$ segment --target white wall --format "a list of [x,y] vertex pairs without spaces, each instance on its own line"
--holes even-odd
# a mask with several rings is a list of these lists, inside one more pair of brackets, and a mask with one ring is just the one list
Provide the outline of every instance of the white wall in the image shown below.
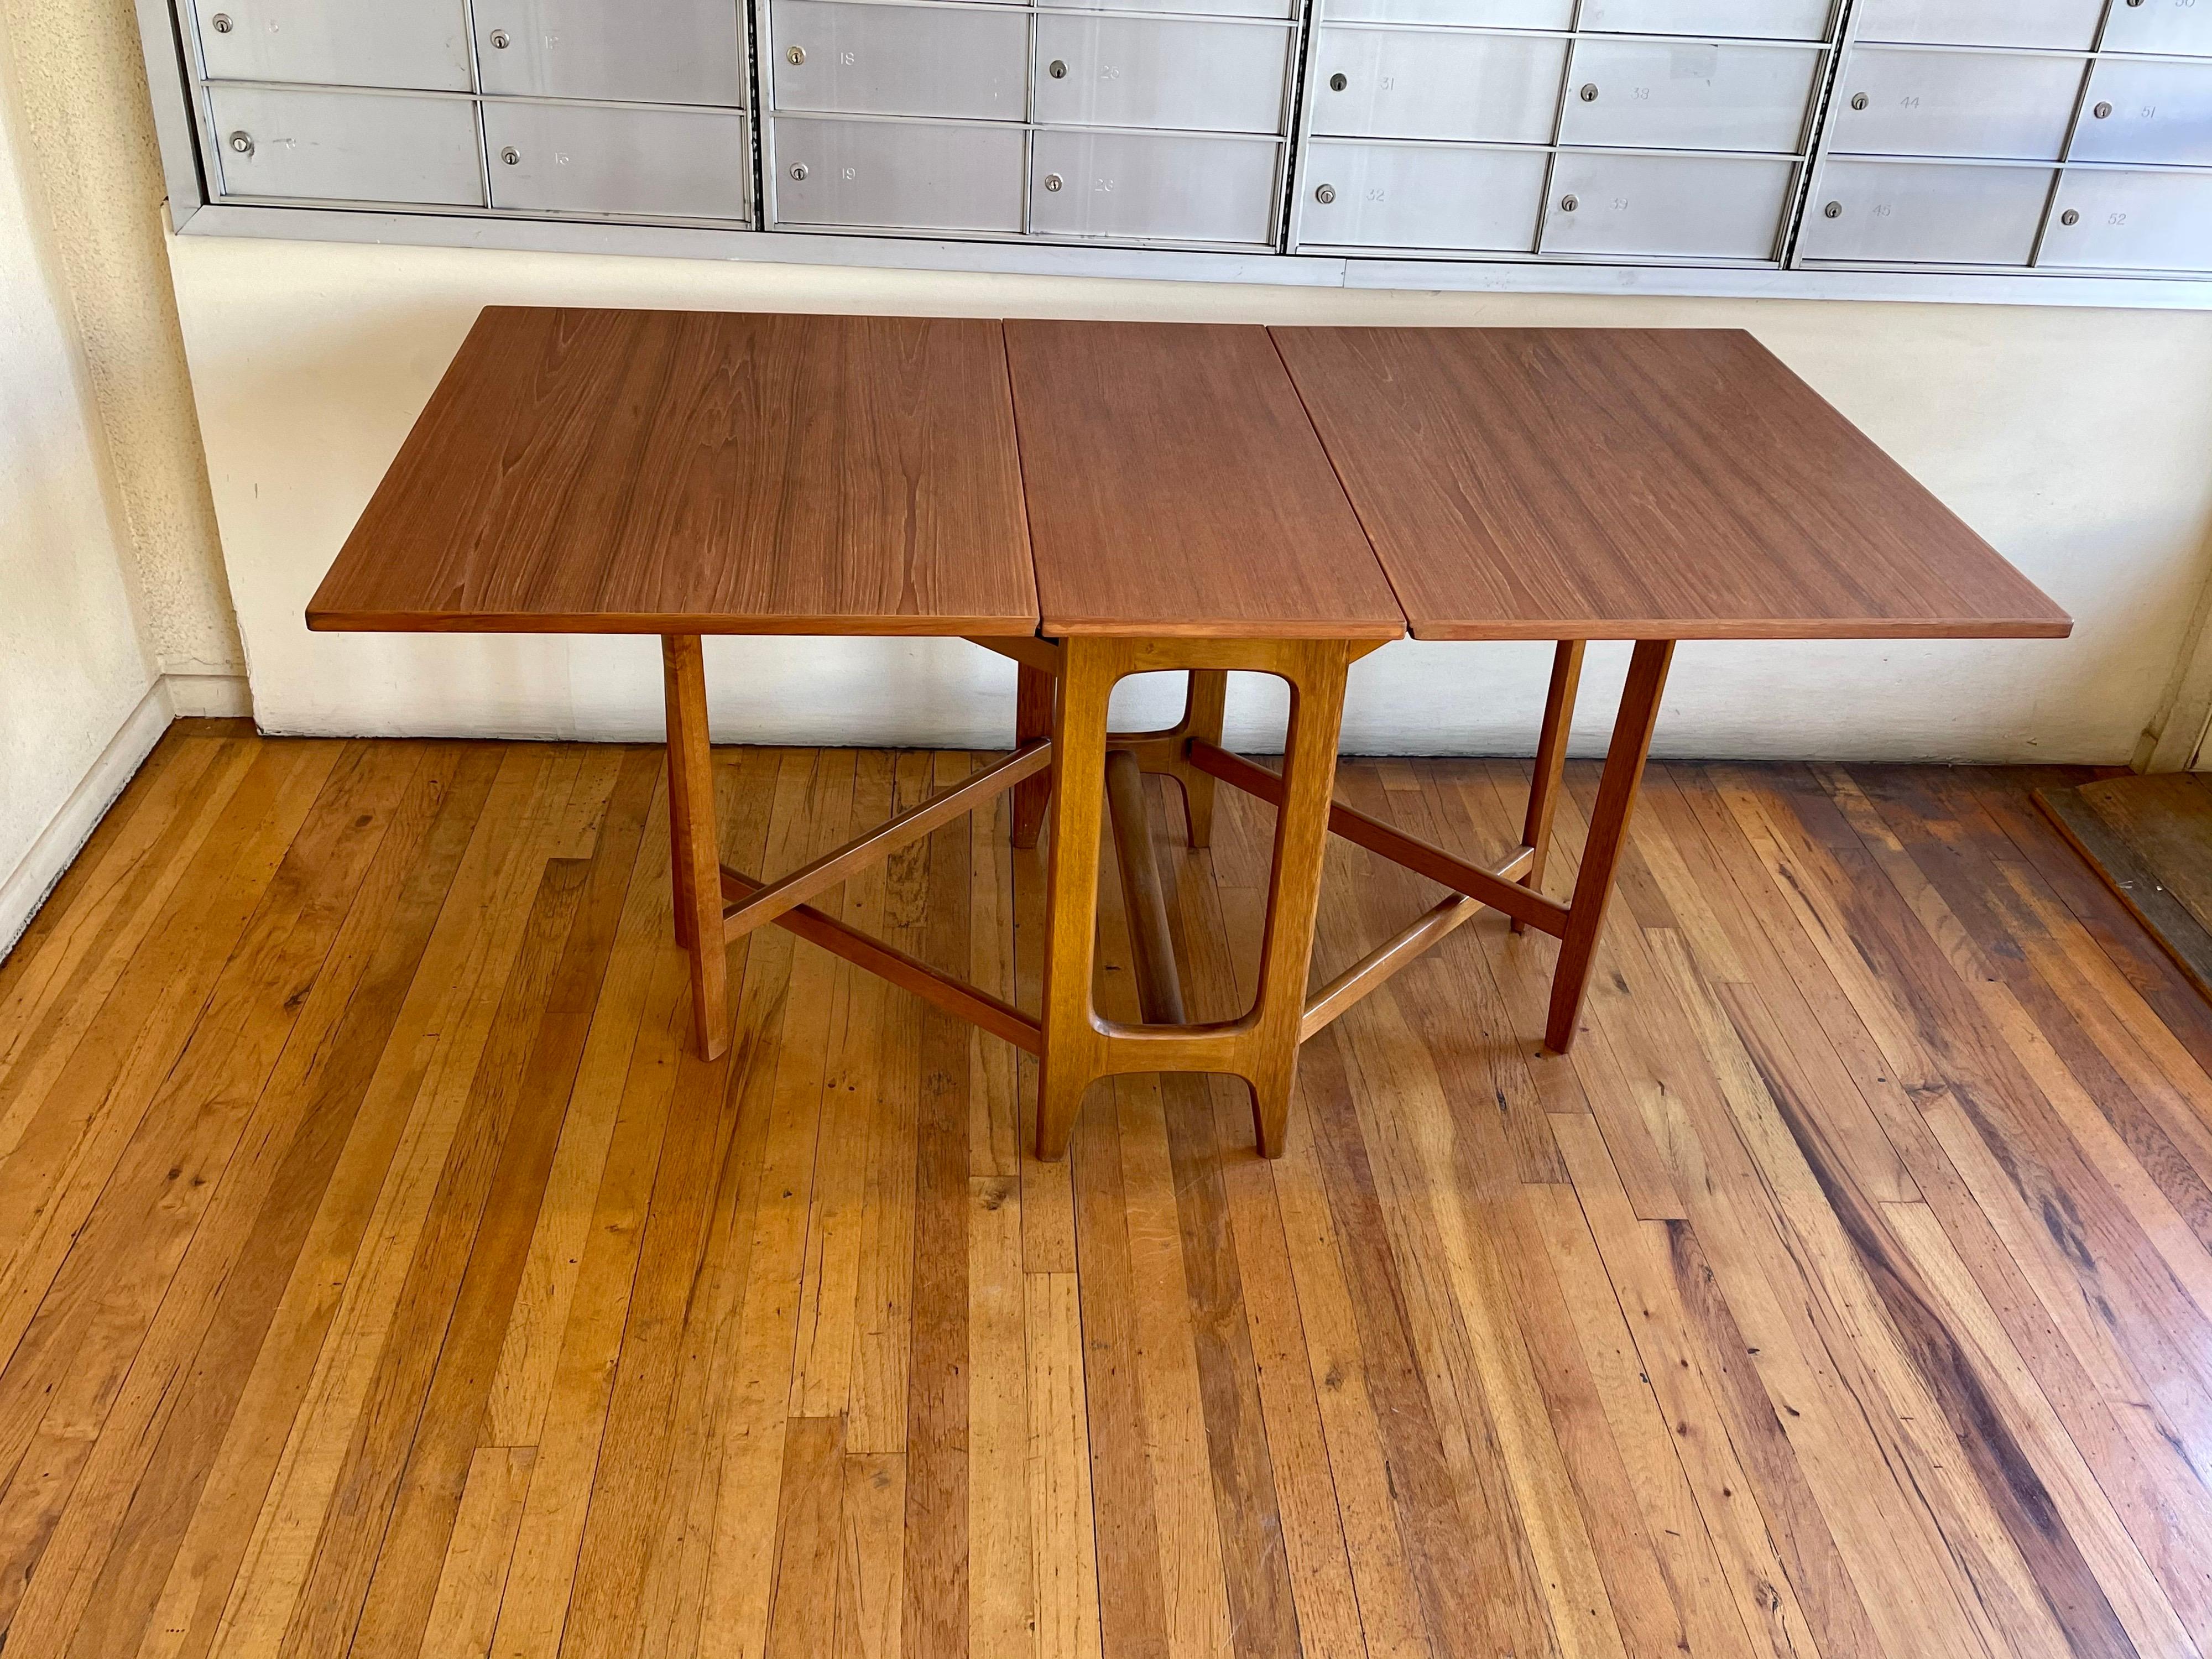
[[[1747,326],[2072,611],[2080,623],[2071,641],[1685,647],[1659,728],[1662,754],[2125,762],[2167,687],[2212,544],[2212,315],[1995,307],[1354,292],[874,271],[489,251],[240,241],[185,235],[169,245],[185,336],[258,720],[277,732],[647,737],[659,730],[657,658],[651,641],[309,635],[301,611],[480,306],[492,302],[1291,321]],[[1011,729],[1012,666],[960,643],[788,641],[710,643],[710,684],[718,740],[994,744]],[[1352,751],[1527,753],[1540,704],[1547,647],[1397,644],[1358,669],[1345,743]],[[1594,651],[1579,745],[1601,744],[1625,653]],[[1262,687],[1244,686],[1231,709],[1238,741],[1263,743],[1272,708]]]
[[0,952],[4,951],[169,716],[155,665],[143,648],[125,565],[129,538],[110,513],[112,479],[55,250],[24,146],[4,33],[0,34]]

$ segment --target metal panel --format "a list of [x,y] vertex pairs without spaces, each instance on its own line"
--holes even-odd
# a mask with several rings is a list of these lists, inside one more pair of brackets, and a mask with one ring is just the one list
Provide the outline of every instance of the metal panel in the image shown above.
[[388,94],[217,85],[207,89],[223,194],[234,198],[280,198],[444,205],[483,205],[482,171],[474,103],[471,100]]
[[1022,228],[1026,133],[1017,126],[951,125],[907,121],[850,121],[785,116],[774,118],[775,174],[769,180],[775,223],[1012,234]]
[[2212,62],[2136,61],[2106,57],[2095,64],[2070,152],[2070,159],[2173,164],[2212,164]]
[[2039,266],[2144,270],[2212,270],[2212,174],[2069,170],[2062,179],[2037,262]]
[[1676,33],[1723,37],[1816,40],[1825,39],[1833,8],[1831,0],[1585,0],[1578,23],[1585,30],[1637,33]]
[[2084,49],[2094,44],[2106,0],[1856,0],[1856,34],[1858,40]]
[[1033,110],[1038,122],[1279,134],[1285,125],[1291,31],[1273,25],[1042,13],[1037,15]]
[[2056,160],[2062,153],[2081,88],[2086,61],[2074,58],[2010,53],[1861,47],[1841,67],[1830,108],[1830,144],[1836,153]]
[[1557,158],[1540,246],[1544,253],[1587,254],[1763,260],[1776,258],[1796,164],[1788,160],[1561,152]]
[[1324,9],[1330,23],[1365,21],[1434,23],[1470,27],[1565,30],[1574,25],[1575,0],[1321,0],[1316,14]]
[[1322,29],[1314,54],[1308,90],[1313,132],[1328,136],[1460,139],[1492,142],[1547,143],[1553,136],[1569,44],[1561,37],[1331,27]]
[[684,111],[488,100],[483,110],[493,206],[505,210],[591,215],[749,220],[751,157],[746,117],[740,112]]
[[2212,0],[2114,0],[2102,42],[2106,50],[2212,55]]
[[1298,234],[1302,246],[1533,252],[1550,159],[1543,150],[1415,145],[1322,140],[1311,143],[1301,170]]
[[483,90],[497,94],[732,106],[745,103],[744,21],[741,0],[475,0],[474,11]]
[[921,115],[1019,121],[1026,115],[1030,23],[1024,10],[831,3],[822,0],[771,0],[773,94],[775,108],[787,110]]
[[462,0],[193,0],[190,6],[205,72],[211,78],[465,91],[471,88],[467,21]]
[[1069,129],[1040,129],[1033,135],[1030,204],[1030,229],[1036,234],[1073,237],[1269,246],[1273,242],[1281,144],[1275,140],[1209,135],[1089,132]]
[[1813,48],[1678,40],[1583,39],[1573,49],[1559,137],[1562,143],[1794,153],[1801,143],[1820,53]]
[[1837,161],[1829,163],[1808,199],[1797,246],[1801,258],[1895,264],[2026,265],[2031,256],[2055,173],[2045,168]]
[[1084,8],[1100,10],[1162,11],[1285,19],[1296,17],[1296,0],[1081,0]]

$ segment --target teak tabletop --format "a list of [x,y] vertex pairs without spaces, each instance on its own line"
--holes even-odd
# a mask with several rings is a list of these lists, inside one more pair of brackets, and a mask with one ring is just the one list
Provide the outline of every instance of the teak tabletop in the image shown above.
[[1006,325],[1043,632],[1052,636],[1396,639],[1405,632],[1402,612],[1265,329],[1255,326],[1009,321]]
[[1419,639],[1790,639],[1867,637],[2058,637],[2071,629],[2066,614],[1749,334],[1736,331],[1276,328],[1272,334]]
[[468,631],[1030,635],[1038,622],[1000,325],[987,321],[493,307],[482,313],[308,609],[311,628]]
[[[1558,940],[1545,1042],[1559,1053],[1573,1042],[1677,640],[2064,635],[2071,623],[2043,594],[1746,333],[1717,331],[1349,330],[491,308],[482,313],[307,611],[311,627],[351,629],[653,633],[662,636],[672,914],[702,1060],[729,1052],[728,944],[769,924],[785,928],[1037,1056],[1036,1146],[1061,1157],[1093,1083],[1129,1072],[1195,1071],[1243,1079],[1264,1155],[1284,1151],[1300,1045],[1487,907]],[[796,869],[757,874],[722,864],[703,634],[964,635],[1019,663],[1013,753]],[[1408,626],[1426,639],[1540,638],[1558,642],[1519,847],[1476,864],[1334,800],[1348,669]],[[1049,800],[1043,962],[1035,1016],[806,902],[1008,789],[1013,845],[1033,848]],[[1234,1020],[1188,1021],[1143,774],[1176,779],[1192,848],[1207,845],[1217,783],[1247,790],[1276,807],[1254,1002]],[[1309,972],[1327,843],[1334,834],[1446,888],[1444,898],[1313,992]],[[1543,877],[1587,641],[1637,641],[1569,899],[1547,895]],[[1096,1000],[1099,856],[1109,820],[1130,927],[1140,1023],[1105,1018]],[[1271,674],[1292,689],[1281,768],[1258,767],[1221,747],[1230,672]],[[1185,714],[1170,730],[1115,732],[1111,693],[1130,674],[1184,672]]]

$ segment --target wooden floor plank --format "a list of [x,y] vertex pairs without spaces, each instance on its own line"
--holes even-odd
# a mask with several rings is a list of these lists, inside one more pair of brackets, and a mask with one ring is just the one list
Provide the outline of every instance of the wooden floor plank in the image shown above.
[[[1656,765],[1573,1057],[1536,1047],[1553,942],[1480,917],[1307,1047],[1284,1158],[1256,1156],[1249,1092],[1234,1079],[1124,1078],[1096,1090],[1064,1164],[1025,1157],[1033,1064],[777,928],[732,948],[733,1047],[714,1066],[691,1055],[685,959],[674,945],[659,751],[562,745],[298,742],[194,726],[166,738],[0,972],[0,1613],[10,1651],[193,1659],[207,1654],[991,1655],[1789,1659],[2212,1653],[2212,1017],[2030,801],[2079,771]],[[1044,867],[995,801],[825,897],[860,927],[1020,1002],[1035,999]],[[774,875],[981,764],[976,755],[745,750],[716,754],[726,857]],[[1228,791],[1199,851],[1164,780],[1147,787],[1187,994],[1200,1018],[1232,1018],[1250,1000],[1273,812]],[[1513,844],[1528,784],[1519,762],[1346,762],[1340,788],[1364,810],[1474,858]],[[1368,854],[1338,849],[1325,883],[1316,972],[1362,951],[1435,895]],[[1103,896],[1101,1007],[1133,1012],[1118,882]],[[1595,770],[1572,766],[1549,881],[1572,879]]]

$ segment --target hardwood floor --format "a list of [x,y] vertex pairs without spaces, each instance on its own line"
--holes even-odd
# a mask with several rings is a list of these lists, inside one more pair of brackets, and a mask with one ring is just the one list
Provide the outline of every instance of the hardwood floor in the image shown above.
[[[1538,1056],[1550,941],[1486,916],[1308,1046],[1285,1159],[1261,1163],[1240,1085],[1135,1078],[1094,1091],[1066,1164],[1022,1158],[1029,1061],[775,928],[732,953],[736,1037],[720,1062],[690,1057],[659,750],[544,745],[285,741],[198,723],[173,730],[0,973],[0,1602],[7,1656],[393,1655],[1145,1656],[2172,1656],[2212,1649],[2212,1012],[2031,804],[2030,790],[2083,773],[1671,765],[1655,769],[1574,1056]],[[1010,849],[1005,800],[833,892],[824,908],[1034,1007],[1042,862]],[[971,756],[726,750],[715,757],[730,861],[775,876],[979,762]],[[1155,793],[1193,1015],[1227,1016],[1251,993],[1267,810],[1224,790],[1211,856],[1182,848],[1180,803]],[[1525,764],[1360,762],[1342,780],[1355,805],[1475,856],[1513,838]],[[1436,896],[1340,842],[1324,894],[1319,975],[1336,969]],[[1570,881],[1595,775],[1571,767],[1553,888]],[[1130,1011],[1127,940],[1107,917],[1105,997]]]

